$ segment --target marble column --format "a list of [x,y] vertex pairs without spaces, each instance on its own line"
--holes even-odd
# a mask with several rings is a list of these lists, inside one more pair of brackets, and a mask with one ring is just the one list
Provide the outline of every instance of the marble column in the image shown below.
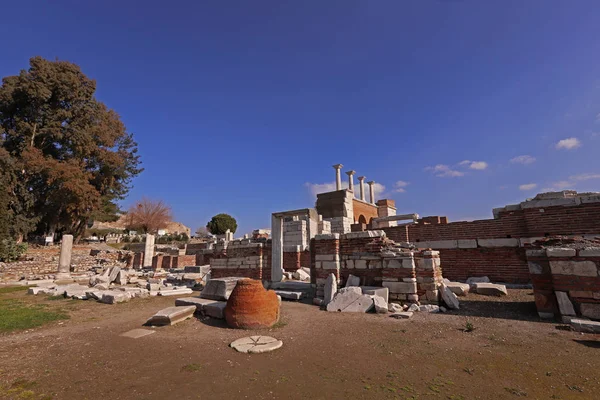
[[341,168],[344,166],[341,164],[335,164],[337,165],[333,165],[333,167],[336,171],[336,189],[337,191],[342,190],[341,173]]
[[365,194],[364,181],[366,177],[365,176],[361,176],[359,177],[358,177],[360,188],[360,200],[365,201]]
[[[150,267],[151,269],[152,265],[152,262],[154,254],[155,235],[147,234],[145,239],[144,258],[142,267],[146,268]],[[157,269],[161,269],[161,266],[158,266]]]
[[371,204],[375,204],[375,199],[374,186],[375,182],[374,181],[370,181],[368,182],[367,182],[369,186],[370,196],[370,202]]
[[73,235],[63,235],[61,243],[57,278],[65,278],[70,277],[70,269],[72,253]]
[[349,187],[348,189],[353,192],[354,190],[354,186],[353,175],[354,175],[356,171],[352,170],[351,171],[347,171],[346,174],[348,175],[349,183]]
[[272,239],[271,281],[274,282],[280,282],[283,278],[283,218],[272,215],[271,237]]

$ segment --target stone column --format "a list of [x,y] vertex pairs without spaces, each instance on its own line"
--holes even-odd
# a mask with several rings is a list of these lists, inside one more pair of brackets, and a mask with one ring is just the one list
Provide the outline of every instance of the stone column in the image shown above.
[[344,166],[341,164],[335,164],[337,165],[333,165],[333,167],[336,171],[336,190],[342,190],[341,175],[341,168]]
[[374,187],[375,182],[374,181],[370,181],[368,182],[367,182],[369,186],[370,196],[370,202],[371,204],[375,204],[375,200]]
[[70,268],[72,252],[73,239],[73,235],[63,235],[61,243],[61,247],[59,259],[58,271],[57,278],[66,278],[70,277]]
[[154,254],[155,235],[147,234],[145,239],[144,258],[142,267],[146,268],[147,267],[152,267],[152,261]]
[[358,177],[358,178],[360,186],[360,200],[365,201],[365,194],[364,181],[366,177],[364,176],[363,176]]
[[282,281],[283,277],[283,218],[277,217],[274,215],[272,215],[272,228],[271,232],[272,242],[272,261],[271,282],[278,282]]
[[354,190],[354,186],[353,175],[354,175],[356,171],[352,170],[351,171],[347,171],[346,174],[348,175],[349,183],[349,190],[353,192]]

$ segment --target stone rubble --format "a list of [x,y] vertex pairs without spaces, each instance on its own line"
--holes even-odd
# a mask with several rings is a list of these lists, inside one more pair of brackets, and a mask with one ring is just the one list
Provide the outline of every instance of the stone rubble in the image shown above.
[[181,306],[169,307],[165,309],[159,311],[154,315],[147,320],[146,325],[153,326],[157,326],[174,325],[187,319],[192,317],[197,308],[194,304],[190,306]]
[[440,287],[440,290],[442,298],[442,299],[449,309],[459,309],[459,301],[456,295],[449,287],[444,284]]
[[481,282],[483,283],[474,283],[474,291],[479,294],[483,295],[494,296],[507,296],[507,290],[505,285],[503,285]]

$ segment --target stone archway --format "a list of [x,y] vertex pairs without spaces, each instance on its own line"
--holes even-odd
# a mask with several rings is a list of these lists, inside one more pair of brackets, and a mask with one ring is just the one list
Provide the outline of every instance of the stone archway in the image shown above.
[[360,215],[358,219],[358,223],[365,224],[367,224],[367,221],[364,215]]

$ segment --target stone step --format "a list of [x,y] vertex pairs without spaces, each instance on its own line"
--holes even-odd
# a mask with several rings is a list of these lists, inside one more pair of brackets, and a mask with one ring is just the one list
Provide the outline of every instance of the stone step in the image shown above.
[[296,291],[276,290],[275,289],[275,293],[280,296],[283,299],[297,301],[304,297],[305,293],[306,292]]
[[293,291],[308,292],[312,290],[312,286],[309,282],[291,281],[285,281],[283,282],[275,282],[271,284],[270,289],[274,290]]

